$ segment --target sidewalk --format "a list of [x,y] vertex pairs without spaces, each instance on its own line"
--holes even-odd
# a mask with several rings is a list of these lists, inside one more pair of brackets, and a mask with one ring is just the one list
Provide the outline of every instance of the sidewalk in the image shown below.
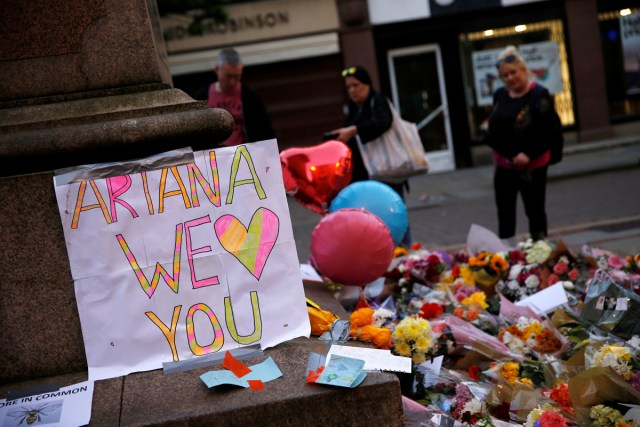
[[[550,167],[548,177],[550,181],[586,175],[605,171],[636,167],[640,166],[640,134],[639,136],[607,140],[589,143],[574,144],[565,147],[565,152],[562,162]],[[410,183],[411,190],[406,200],[407,210],[421,208],[431,205],[439,205],[454,197],[458,199],[471,199],[493,193],[492,180],[494,167],[491,163],[474,167],[447,172],[437,173],[411,178]]]

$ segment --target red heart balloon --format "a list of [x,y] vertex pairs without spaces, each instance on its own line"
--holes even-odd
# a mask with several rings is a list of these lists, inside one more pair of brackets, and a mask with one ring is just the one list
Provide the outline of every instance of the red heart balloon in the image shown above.
[[345,144],[336,140],[331,140],[315,146],[291,148],[281,151],[280,156],[284,181],[287,194],[292,195],[300,204],[313,211],[320,214],[325,214],[328,210],[330,203],[337,194],[350,183],[352,176],[352,154],[350,148]]

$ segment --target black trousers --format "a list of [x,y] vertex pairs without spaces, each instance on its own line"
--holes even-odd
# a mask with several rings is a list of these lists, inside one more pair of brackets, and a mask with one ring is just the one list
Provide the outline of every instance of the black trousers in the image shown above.
[[525,210],[529,223],[529,232],[533,240],[544,239],[547,235],[547,218],[545,205],[546,201],[547,166],[530,171],[518,171],[501,168],[495,168],[494,181],[495,199],[498,215],[499,237],[505,239],[515,236],[516,228],[516,210],[518,193],[521,194]]

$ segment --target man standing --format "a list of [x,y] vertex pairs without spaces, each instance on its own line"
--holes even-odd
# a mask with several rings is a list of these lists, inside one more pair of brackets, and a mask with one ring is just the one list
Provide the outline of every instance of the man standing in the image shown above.
[[275,133],[265,108],[258,94],[250,87],[241,82],[243,64],[240,56],[235,49],[230,48],[220,51],[213,68],[218,79],[209,86],[201,90],[195,97],[199,100],[206,100],[210,108],[220,108],[229,111],[235,122],[235,129],[229,138],[221,143],[222,146],[231,146],[275,138]]

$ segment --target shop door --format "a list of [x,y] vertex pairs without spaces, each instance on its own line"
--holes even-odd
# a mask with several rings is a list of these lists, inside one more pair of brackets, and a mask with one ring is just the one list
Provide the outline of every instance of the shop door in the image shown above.
[[392,94],[392,101],[404,119],[416,123],[427,155],[427,159],[430,165],[430,172],[440,172],[454,170],[455,166],[444,77],[439,47],[435,45],[425,45],[417,47],[389,50],[388,57]]

